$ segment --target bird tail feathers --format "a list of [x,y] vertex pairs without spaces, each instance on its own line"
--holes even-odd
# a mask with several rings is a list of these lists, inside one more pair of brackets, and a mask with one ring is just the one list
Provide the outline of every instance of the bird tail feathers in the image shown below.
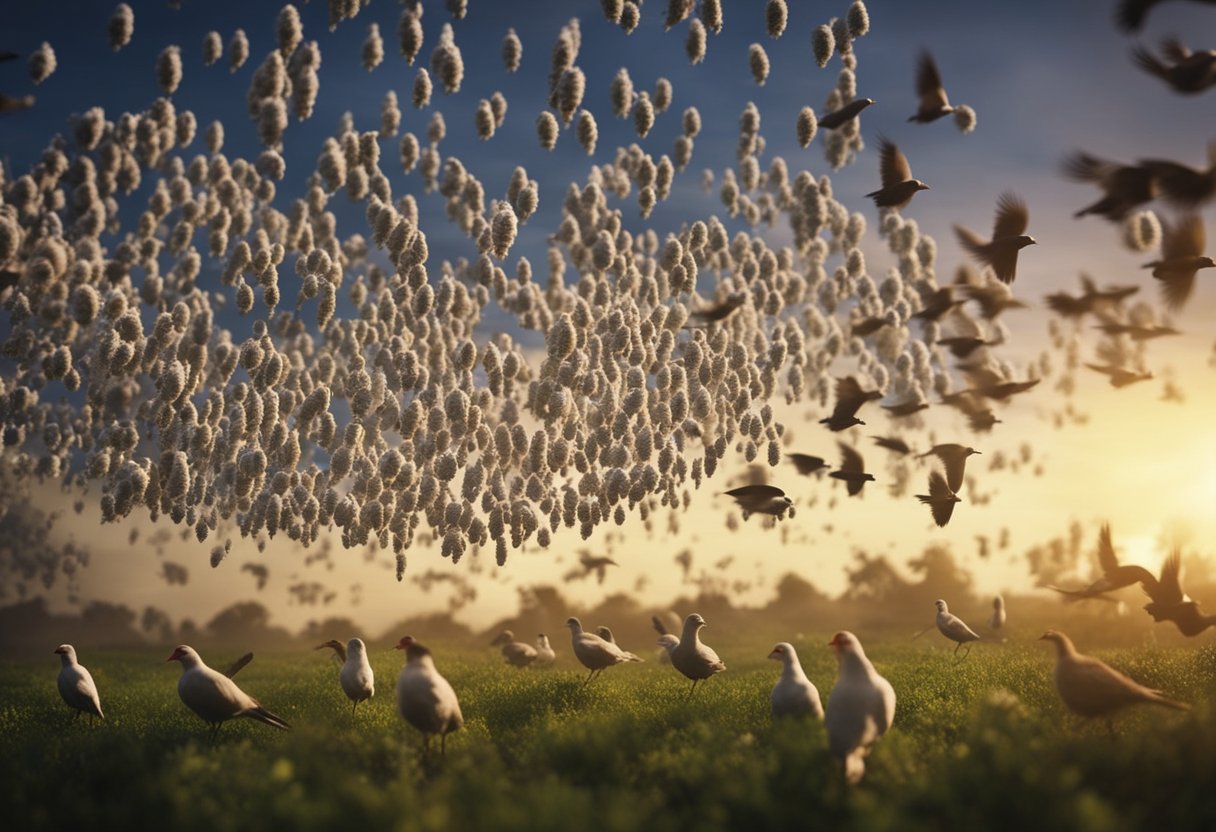
[[1169,698],[1159,691],[1153,690],[1154,697],[1151,701],[1157,704],[1177,710],[1186,712],[1191,710],[1190,704],[1179,702]]
[[633,662],[643,662],[644,660],[633,653],[627,651],[623,651],[624,661]]
[[955,224],[954,229],[960,245],[971,254],[978,257],[983,257],[984,242],[973,231]]
[[245,712],[243,715],[250,718],[281,730],[291,730],[291,726],[284,720],[260,705]]

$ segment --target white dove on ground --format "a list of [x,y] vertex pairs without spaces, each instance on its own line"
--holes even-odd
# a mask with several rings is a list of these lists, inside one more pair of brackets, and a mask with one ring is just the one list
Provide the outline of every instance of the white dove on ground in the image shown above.
[[829,697],[825,719],[831,753],[843,761],[846,779],[851,785],[860,782],[865,770],[865,759],[874,743],[885,734],[893,722],[896,704],[896,695],[890,683],[878,674],[866,656],[858,639],[850,631],[837,632],[828,645],[834,648],[838,664],[838,679]]
[[572,617],[567,620],[567,626],[571,629],[573,651],[576,657],[590,672],[583,685],[587,685],[599,672],[608,667],[625,662],[641,662],[642,660],[633,653],[621,650],[618,646],[592,633],[585,632],[578,618]]
[[405,665],[398,678],[396,689],[398,711],[404,720],[424,735],[424,753],[429,750],[430,738],[437,733],[441,736],[441,754],[446,752],[446,735],[463,727],[463,718],[458,700],[452,685],[436,670],[430,650],[407,635],[400,639],[394,649],[405,650]]
[[692,612],[685,620],[682,635],[678,644],[670,650],[671,664],[684,675],[693,681],[688,693],[691,695],[699,681],[726,670],[726,666],[714,651],[699,640],[699,630],[707,625],[701,615]]
[[178,693],[183,703],[211,727],[210,737],[213,742],[222,722],[237,717],[246,717],[283,730],[290,730],[290,724],[266,709],[242,690],[227,676],[207,666],[196,651],[190,645],[177,646],[166,662],[177,661],[181,663],[182,673],[178,683]]
[[934,602],[937,609],[936,626],[943,635],[956,643],[955,656],[963,644],[968,644],[968,650],[964,657],[969,654],[970,648],[969,642],[981,640],[979,636],[961,619],[949,612],[947,603],[940,599]]
[[776,644],[767,658],[782,661],[783,670],[771,693],[771,706],[773,718],[813,716],[818,719],[823,719],[824,711],[818,690],[810,681],[803,670],[794,647],[788,643],[784,642]]
[[556,654],[552,647],[546,634],[542,633],[537,635],[536,648],[536,657],[533,662],[533,666],[538,667],[545,667],[553,665],[556,660]]
[[1057,661],[1053,676],[1055,686],[1062,700],[1069,709],[1083,717],[1108,717],[1113,712],[1130,705],[1141,703],[1156,704],[1183,711],[1191,710],[1189,705],[1171,700],[1158,691],[1145,687],[1095,658],[1079,654],[1068,636],[1056,630],[1048,630],[1040,638],[1054,643],[1057,650]]
[[369,700],[374,696],[374,674],[367,657],[365,644],[360,638],[351,638],[346,645],[346,658],[339,674],[340,683],[345,693],[352,701],[352,717],[359,702]]
[[76,711],[76,719],[83,712],[104,719],[96,686],[90,672],[82,665],[78,663],[75,648],[69,644],[62,644],[53,651],[61,656],[61,668],[57,680],[58,689],[65,702]]
[[506,662],[512,666],[522,668],[531,665],[537,657],[537,649],[523,642],[516,642],[512,630],[504,630],[491,642],[491,646],[501,646],[501,652]]

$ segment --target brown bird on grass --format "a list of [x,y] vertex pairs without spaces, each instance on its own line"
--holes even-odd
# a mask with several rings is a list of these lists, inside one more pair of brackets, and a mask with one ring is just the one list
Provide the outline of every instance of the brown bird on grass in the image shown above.
[[1206,245],[1205,233],[1202,221],[1196,214],[1183,217],[1173,224],[1163,222],[1162,253],[1161,259],[1144,264],[1143,268],[1152,268],[1152,275],[1161,281],[1161,297],[1167,307],[1174,311],[1181,309],[1187,302],[1192,294],[1198,270],[1205,268],[1216,268],[1216,260],[1202,253]]
[[953,226],[961,246],[978,261],[992,268],[999,280],[1007,284],[1015,280],[1018,252],[1023,248],[1037,243],[1034,238],[1025,234],[1029,218],[1027,206],[1021,198],[1011,192],[1005,192],[999,197],[992,238],[989,242],[983,242],[974,232],[958,225]]
[[[1143,26],[1149,11],[1165,0],[1120,0],[1114,16],[1117,24],[1124,32],[1132,32],[1137,31]],[[1192,0],[1192,2],[1201,3],[1209,5],[1216,5],[1216,0]]]
[[955,111],[950,104],[936,64],[931,54],[926,50],[920,54],[917,65],[916,84],[916,91],[920,100],[917,113],[908,118],[908,122],[927,123],[935,121]]
[[819,420],[819,423],[827,425],[830,430],[837,432],[865,422],[856,417],[856,413],[862,405],[869,401],[880,399],[883,395],[878,391],[864,391],[854,377],[848,376],[836,380],[836,393],[837,399],[833,412],[829,417]]
[[1063,167],[1064,176],[1076,181],[1092,184],[1102,189],[1104,193],[1102,198],[1074,213],[1075,219],[1094,213],[1114,222],[1121,222],[1135,208],[1156,198],[1161,192],[1160,178],[1153,170],[1137,165],[1124,165],[1082,152],[1078,152],[1066,158]]
[[838,469],[829,473],[830,477],[845,481],[847,485],[847,492],[849,496],[856,496],[860,494],[866,482],[875,480],[874,475],[864,472],[864,462],[860,453],[844,443],[838,443],[842,456],[842,463]]
[[936,470],[929,474],[929,495],[915,495],[918,501],[929,505],[933,519],[937,526],[942,527],[946,526],[951,518],[955,504],[961,501],[954,490],[950,488],[942,474]]
[[1097,365],[1085,362],[1085,367],[1108,376],[1111,386],[1117,389],[1121,389],[1135,383],[1150,380],[1154,377],[1151,371],[1140,372],[1112,365]]
[[946,472],[946,481],[950,491],[957,492],[961,490],[964,481],[966,460],[969,456],[982,453],[971,447],[955,443],[937,444],[919,457],[936,456],[942,463]]
[[916,192],[930,189],[928,185],[917,179],[913,178],[908,160],[895,144],[880,136],[880,175],[882,187],[878,190],[864,195],[873,199],[878,208],[887,208],[902,209],[908,205]]
[[1167,38],[1160,44],[1161,59],[1143,47],[1134,48],[1131,55],[1136,64],[1144,71],[1161,79],[1174,91],[1183,94],[1198,94],[1216,85],[1216,50],[1202,50],[1194,52],[1175,38]]
[[1066,596],[1066,601],[1071,602],[1102,597],[1107,593],[1140,583],[1145,586],[1157,587],[1157,579],[1146,569],[1137,565],[1121,565],[1114,550],[1109,524],[1104,524],[1100,532],[1098,547],[1098,559],[1103,572],[1102,577],[1081,590],[1069,590],[1053,586],[1049,588]]
[[1201,633],[1209,627],[1216,627],[1216,615],[1203,615],[1198,603],[1188,597],[1183,591],[1180,583],[1181,555],[1179,549],[1174,549],[1163,564],[1159,578],[1154,584],[1141,584],[1144,590],[1151,600],[1144,608],[1156,622],[1171,621],[1184,636],[1192,637]]
[[825,129],[836,129],[857,116],[861,111],[875,103],[874,99],[862,98],[852,101],[838,109],[822,116],[818,121],[818,127]]
[[788,459],[792,462],[799,474],[805,475],[809,475],[828,467],[827,462],[821,457],[800,453],[791,453],[786,455]]

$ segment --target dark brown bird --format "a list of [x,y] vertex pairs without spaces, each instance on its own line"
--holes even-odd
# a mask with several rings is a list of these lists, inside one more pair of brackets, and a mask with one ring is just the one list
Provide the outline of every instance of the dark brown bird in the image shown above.
[[977,260],[993,269],[998,279],[1007,284],[1015,280],[1018,252],[1023,248],[1036,243],[1034,238],[1025,234],[1028,224],[1028,210],[1023,200],[1011,192],[1005,192],[998,199],[992,239],[986,243],[968,229],[955,225],[955,231],[961,246]]
[[1081,297],[1075,297],[1063,292],[1046,295],[1045,300],[1052,311],[1064,318],[1079,318],[1087,314],[1097,313],[1104,307],[1119,307],[1123,301],[1139,292],[1139,286],[1109,286],[1099,291],[1092,277],[1082,271],[1080,278],[1083,290]]
[[21,111],[33,107],[36,101],[35,97],[31,95],[16,97],[0,94],[0,112],[12,112]]
[[978,432],[988,432],[1000,420],[996,418],[992,410],[985,405],[981,397],[973,389],[942,395],[942,404],[956,408],[966,417],[972,430]]
[[1216,198],[1216,141],[1208,145],[1208,167],[1203,171],[1174,161],[1153,159],[1141,160],[1138,164],[1158,178],[1163,197],[1173,205],[1183,210],[1192,210]]
[[689,321],[685,324],[685,328],[707,327],[711,324],[723,320],[732,314],[743,305],[747,298],[746,292],[735,292],[722,301],[701,309],[690,312]]
[[929,123],[955,111],[950,104],[936,64],[931,54],[924,50],[919,57],[916,78],[916,91],[920,100],[917,113],[908,118],[908,122]]
[[942,462],[946,472],[946,482],[951,492],[957,492],[961,490],[964,480],[966,460],[969,456],[982,453],[971,447],[955,443],[938,444],[919,457],[924,458],[930,456],[935,456]]
[[782,489],[769,485],[746,485],[723,492],[734,499],[742,510],[744,519],[754,513],[771,514],[776,519],[781,517],[792,504],[792,500],[786,495]]
[[847,376],[836,380],[836,404],[831,415],[818,421],[833,431],[840,431],[865,422],[855,416],[859,408],[868,401],[880,399],[883,395],[878,391],[863,391],[854,377]]
[[991,367],[983,366],[960,366],[961,370],[967,375],[972,385],[970,392],[982,397],[997,400],[1005,400],[1017,394],[1028,391],[1039,383],[1042,379],[1032,379],[1020,382],[1007,379]]
[[878,190],[864,195],[873,199],[878,208],[887,208],[902,209],[908,205],[916,192],[930,189],[928,185],[912,176],[908,160],[895,144],[884,138],[880,138],[880,175],[882,187]]
[[857,321],[850,326],[850,332],[852,336],[861,337],[868,337],[890,323],[886,318],[878,317],[869,317]]
[[1120,389],[1135,383],[1153,379],[1153,372],[1140,372],[1112,365],[1097,365],[1086,362],[1085,367],[1108,376],[1112,387]]
[[959,305],[964,301],[954,299],[951,287],[947,286],[939,288],[933,292],[925,299],[923,308],[910,317],[927,321],[936,321],[953,308]]
[[1114,222],[1122,222],[1130,212],[1140,205],[1150,202],[1162,192],[1159,176],[1153,171],[1138,165],[1125,165],[1107,160],[1082,152],[1077,152],[1066,159],[1063,166],[1064,175],[1075,181],[1092,184],[1104,190],[1104,196],[1096,202],[1075,212],[1074,217],[1078,218],[1091,214],[1096,214]]
[[1200,93],[1216,85],[1216,50],[1202,50],[1195,53],[1175,38],[1168,38],[1161,43],[1161,59],[1142,47],[1133,48],[1132,56],[1137,65],[1146,72],[1161,79],[1176,92],[1189,95]]
[[987,320],[994,320],[1004,312],[1013,309],[1027,308],[1025,303],[1013,297],[1012,293],[1004,283],[990,281],[986,284],[961,286],[961,289],[968,299],[974,301],[979,305],[981,316]]
[[818,120],[818,127],[825,129],[835,129],[857,116],[863,110],[876,102],[872,99],[863,98],[854,100],[836,110],[826,114]]
[[945,527],[951,518],[956,503],[962,501],[949,486],[940,472],[934,471],[929,474],[929,495],[915,495],[920,502],[929,505],[933,519],[938,527]]
[[875,480],[874,475],[864,472],[864,462],[860,452],[842,442],[838,443],[842,457],[842,463],[838,469],[829,473],[829,476],[846,482],[848,496],[854,496],[860,494],[866,482]]
[[1162,251],[1161,259],[1144,264],[1144,268],[1152,268],[1152,275],[1161,281],[1161,295],[1163,301],[1170,310],[1176,311],[1185,306],[1193,291],[1197,270],[1205,268],[1216,268],[1216,259],[1202,254],[1206,244],[1205,233],[1202,221],[1197,215],[1188,215],[1171,224],[1163,222]]
[[1086,600],[1102,596],[1106,593],[1119,590],[1137,583],[1156,588],[1158,581],[1148,570],[1136,565],[1120,565],[1113,546],[1109,524],[1104,524],[1099,534],[1098,556],[1103,575],[1084,589],[1076,590],[1068,590],[1053,586],[1048,587],[1066,596],[1066,600],[1073,601]]
[[1182,334],[1179,330],[1169,326],[1154,323],[1144,324],[1131,324],[1112,320],[1108,320],[1094,327],[1109,336],[1127,335],[1135,341],[1140,342],[1166,336]]
[[1162,567],[1159,580],[1141,585],[1151,600],[1144,608],[1156,622],[1171,621],[1184,636],[1192,637],[1201,633],[1209,627],[1216,627],[1216,615],[1204,615],[1197,602],[1190,599],[1183,591],[1180,584],[1181,558],[1180,552],[1175,548],[1166,559]]
[[333,650],[335,656],[339,663],[345,663],[346,659],[346,646],[337,640],[330,640],[314,647],[314,650],[322,650],[328,648]]
[[897,437],[887,437],[873,436],[872,438],[879,447],[886,449],[902,456],[907,455],[911,453],[911,449],[905,441]]
[[929,407],[928,403],[916,398],[909,399],[892,405],[881,405],[892,418],[901,418],[911,416]]
[[[1117,25],[1126,32],[1138,31],[1143,25],[1149,11],[1164,0],[1120,0],[1115,15]],[[1209,5],[1216,5],[1216,0],[1191,0],[1191,2],[1203,3]]]
[[965,336],[958,336],[954,337],[940,338],[934,344],[946,347],[956,358],[967,358],[980,347],[999,343],[994,341],[988,341],[979,337]]
[[792,462],[799,474],[805,475],[809,475],[827,467],[826,461],[821,457],[800,453],[791,453],[786,455],[788,459]]

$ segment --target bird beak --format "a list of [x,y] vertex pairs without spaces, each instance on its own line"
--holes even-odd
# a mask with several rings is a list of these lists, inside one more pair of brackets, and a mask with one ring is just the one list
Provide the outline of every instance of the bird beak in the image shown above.
[[179,657],[176,651],[164,661],[167,663],[175,660]]
[[1045,633],[1041,636],[1040,636],[1038,640],[1046,640],[1048,637],[1047,633]]

